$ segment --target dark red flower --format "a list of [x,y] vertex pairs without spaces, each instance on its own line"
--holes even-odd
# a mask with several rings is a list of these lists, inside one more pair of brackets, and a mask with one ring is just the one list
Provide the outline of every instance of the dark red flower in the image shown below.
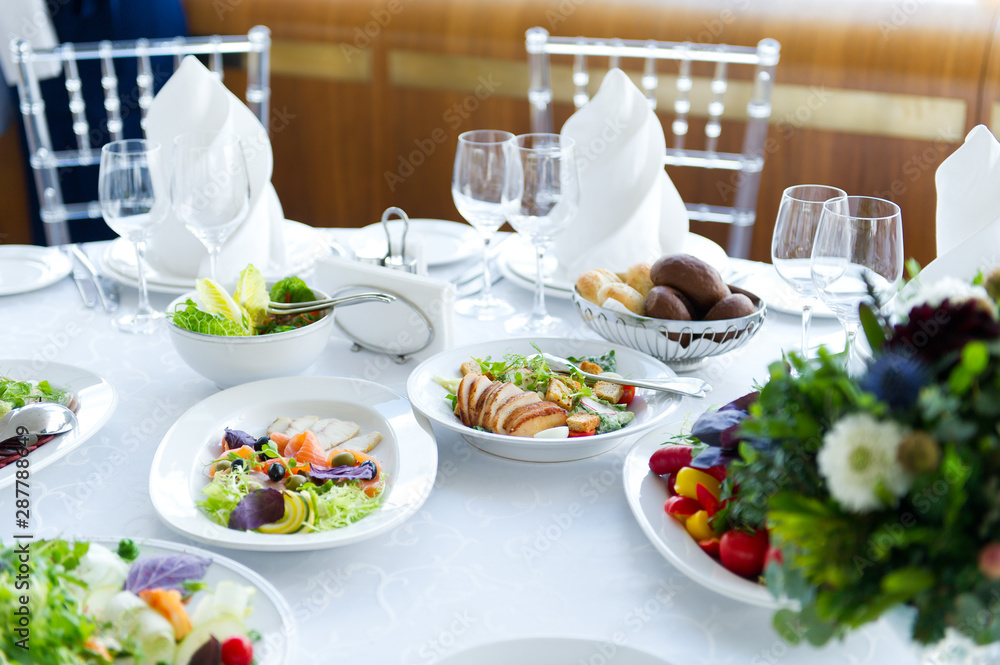
[[971,341],[988,341],[1000,338],[1000,325],[984,302],[973,299],[954,305],[947,299],[937,309],[925,304],[912,308],[906,324],[897,324],[885,346],[887,351],[894,351],[907,358],[917,358],[933,366],[949,354],[962,348]]

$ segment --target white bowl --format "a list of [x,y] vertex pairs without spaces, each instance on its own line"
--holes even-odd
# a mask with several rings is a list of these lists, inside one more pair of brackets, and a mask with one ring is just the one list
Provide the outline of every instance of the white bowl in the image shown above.
[[[325,315],[316,322],[295,330],[256,336],[234,337],[212,335],[184,330],[168,320],[169,334],[176,350],[189,367],[222,388],[260,380],[300,374],[317,360],[326,347],[335,320],[328,309]],[[197,294],[193,291],[176,298],[167,308],[167,312],[173,312],[177,306],[184,304],[188,298],[197,301]],[[327,298],[327,294],[312,288],[318,298]]]
[[677,376],[675,372],[661,362],[637,351],[600,340],[531,337],[487,341],[445,351],[425,360],[412,371],[407,382],[407,394],[414,408],[439,426],[459,433],[466,441],[483,451],[504,458],[533,462],[556,462],[576,460],[599,455],[612,449],[631,436],[637,435],[661,423],[680,406],[682,396],[671,393],[639,389],[628,410],[635,414],[634,420],[620,430],[590,436],[560,439],[525,438],[477,430],[466,426],[455,416],[446,400],[447,391],[435,380],[435,376],[457,377],[462,363],[473,358],[491,357],[499,361],[508,352],[526,355],[536,353],[535,348],[564,357],[602,354],[611,349],[615,349],[618,366],[616,372],[626,377],[653,379]]

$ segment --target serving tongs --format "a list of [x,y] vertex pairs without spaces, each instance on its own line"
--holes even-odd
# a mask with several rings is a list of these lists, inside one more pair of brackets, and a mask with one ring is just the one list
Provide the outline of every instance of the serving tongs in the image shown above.
[[544,352],[542,356],[554,372],[569,372],[571,368],[586,378],[622,385],[674,393],[698,398],[705,397],[712,389],[708,383],[701,379],[693,377],[671,377],[662,379],[648,380],[612,376],[608,373],[594,374],[582,370],[576,365],[564,358],[558,357]]
[[313,301],[289,303],[281,303],[272,301],[268,303],[267,313],[273,315],[294,315],[330,309],[340,306],[347,306],[363,302],[378,301],[386,303],[395,302],[396,296],[379,292],[367,292],[335,298],[329,298]]

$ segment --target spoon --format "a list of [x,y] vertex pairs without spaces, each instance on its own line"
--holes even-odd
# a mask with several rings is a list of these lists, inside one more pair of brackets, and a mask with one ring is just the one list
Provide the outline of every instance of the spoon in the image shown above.
[[61,434],[70,431],[79,424],[74,413],[66,407],[57,404],[45,402],[40,402],[27,405],[10,411],[0,420],[0,443],[10,438],[28,435],[33,435],[37,437]]
[[581,370],[566,359],[546,353],[541,354],[552,370],[559,372],[569,372],[570,368],[574,369],[586,378],[627,386],[632,386],[680,394],[693,397],[704,397],[713,389],[706,381],[692,377],[674,377],[651,380],[643,380],[610,376],[606,374],[594,374]]
[[380,301],[386,303],[390,303],[396,300],[395,296],[378,292],[371,292],[350,295],[339,298],[330,298],[314,301],[290,303],[282,303],[271,301],[266,311],[270,314],[288,315],[304,313],[334,308],[338,306],[345,306],[362,302],[373,301]]

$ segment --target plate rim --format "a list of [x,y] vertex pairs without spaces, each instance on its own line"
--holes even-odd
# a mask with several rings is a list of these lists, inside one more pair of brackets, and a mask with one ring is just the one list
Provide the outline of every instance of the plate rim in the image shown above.
[[[759,286],[767,286],[766,280],[776,281],[784,286],[785,284],[773,264],[764,263],[761,267],[749,274],[735,281],[736,285],[743,287],[748,281],[750,287],[754,287],[755,291],[768,305],[768,309],[785,315],[801,317],[802,313],[801,309],[793,309],[766,296],[761,294]],[[836,314],[826,306],[818,296],[813,307],[811,317],[829,320],[836,320]]]
[[[127,238],[117,237],[107,243],[99,258],[99,264],[100,272],[107,275],[116,281],[128,287],[137,288],[138,284],[137,277],[130,275],[116,267],[109,259],[115,244],[128,244]],[[146,278],[148,291],[172,295],[178,295],[194,289],[197,278],[186,278],[175,275],[170,275],[168,281],[158,281],[147,274]],[[304,234],[315,233],[315,240],[322,240],[324,244],[328,243],[329,238],[322,229],[295,220],[283,219],[287,229],[293,229]],[[316,257],[298,264],[281,266],[281,272],[304,273],[312,269],[322,256],[317,253]]]
[[297,632],[297,623],[290,605],[282,593],[262,575],[249,567],[222,554],[193,545],[149,537],[81,536],[70,536],[66,540],[94,542],[105,544],[115,544],[126,538],[136,543],[140,548],[150,546],[171,552],[196,554],[211,560],[213,565],[219,565],[249,581],[271,601],[282,621],[282,627],[277,632],[285,635],[282,653],[274,663],[267,663],[263,665],[286,665],[291,655],[292,639]]
[[[471,225],[456,221],[433,218],[409,218],[409,223],[418,227],[422,226],[440,230],[451,229],[440,234],[459,239],[464,244],[470,245],[470,250],[456,255],[445,260],[431,261],[426,262],[428,267],[434,267],[450,265],[467,260],[475,255],[477,246],[478,232]],[[382,222],[376,222],[356,229],[357,234],[364,231],[371,233],[381,226]],[[402,222],[395,218],[387,221],[391,224]]]
[[[215,393],[199,401],[179,416],[163,436],[152,459],[147,487],[154,511],[162,522],[175,532],[197,541],[229,549],[264,552],[313,551],[351,545],[376,537],[399,526],[419,511],[431,493],[436,480],[438,453],[436,441],[429,421],[414,409],[410,401],[396,391],[375,382],[348,377],[318,376],[275,377],[242,384]],[[337,536],[345,532],[341,529],[311,534],[263,534],[231,531],[241,537],[236,540],[213,534],[230,535],[230,531],[211,521],[195,504],[195,499],[187,494],[187,478],[180,494],[189,496],[194,513],[182,519],[206,527],[202,532],[172,520],[161,505],[156,486],[165,479],[157,479],[156,474],[164,463],[170,441],[197,412],[208,409],[249,391],[279,390],[285,384],[301,387],[322,384],[341,388],[346,383],[372,387],[407,403],[410,411],[402,416],[407,421],[401,433],[418,436],[406,439],[406,447],[399,445],[397,436],[397,455],[402,458],[405,450],[407,457],[417,460],[419,455],[425,458],[417,464],[416,476],[408,479],[400,478],[398,470],[394,483],[414,487],[415,496],[381,524],[343,538]],[[418,432],[423,432],[424,440],[420,441]],[[363,519],[354,524],[365,524]],[[427,472],[419,471],[426,466]]]
[[[7,253],[19,252],[32,254],[48,265],[45,259],[54,259],[50,269],[38,281],[25,284],[19,284],[9,287],[0,286],[0,296],[17,295],[31,292],[49,287],[68,276],[72,271],[72,261],[57,247],[17,244],[0,245],[0,255]],[[1,255],[0,260],[5,259]]]
[[[639,490],[643,480],[649,476],[648,460],[653,451],[663,443],[663,438],[677,434],[684,425],[684,421],[674,420],[644,433],[630,448],[625,456],[622,471],[623,490],[630,509],[638,525],[655,549],[674,567],[694,582],[716,593],[747,604],[774,610],[790,607],[789,602],[783,602],[773,597],[767,587],[750,581],[736,575],[715,562],[727,584],[704,576],[670,546],[668,541],[661,538],[656,525],[647,516],[642,507]],[[668,530],[675,531],[680,537],[691,538],[675,520],[665,521]],[[697,555],[708,558],[707,554],[698,550]],[[667,497],[666,487],[663,487],[663,499]]]
[[614,644],[616,651],[613,658],[616,662],[621,653],[636,655],[653,659],[665,665],[673,665],[672,661],[665,660],[659,654],[624,643],[617,643],[612,639],[597,639],[564,633],[542,633],[535,635],[524,635],[506,638],[491,638],[445,656],[436,661],[440,665],[462,665],[462,659],[482,651],[495,649],[505,645],[515,646],[523,642],[526,648],[539,642],[552,642],[552,648],[559,648],[564,647],[566,642],[579,643],[580,646],[592,646],[596,644],[609,643]]
[[[75,429],[77,436],[64,443],[69,434],[60,435],[29,454],[30,470],[34,473],[60,460],[79,448],[104,427],[116,411],[119,399],[117,390],[113,384],[103,376],[88,369],[73,365],[52,361],[45,361],[45,369],[56,367],[61,371],[81,373],[94,381],[89,387],[99,387],[107,392],[110,398],[108,407],[102,412],[88,430]],[[0,470],[0,490],[9,486],[15,481],[16,464],[9,464]],[[6,371],[6,368],[21,363],[27,367],[32,367],[32,359],[0,359],[0,372]],[[44,451],[53,450],[39,460],[31,458],[40,450]],[[41,380],[39,371],[35,371],[27,380]],[[77,416],[86,407],[82,401],[77,411]],[[10,377],[19,380],[26,380],[20,377]],[[59,380],[53,382],[59,388]]]
[[[584,455],[545,460],[550,462],[570,461],[598,455],[617,447],[627,438],[640,435],[659,425],[679,408],[685,398],[676,394],[665,406],[662,412],[652,415],[649,422],[602,434],[574,439],[545,440],[545,447],[529,444],[537,440],[472,430],[454,419],[446,420],[436,413],[424,411],[419,400],[412,398],[422,374],[427,374],[430,367],[447,355],[467,355],[473,350],[487,345],[536,344],[544,347],[545,343],[584,343],[615,351],[652,364],[669,376],[677,376],[676,372],[663,362],[633,349],[603,339],[533,336],[523,336],[511,338],[489,340],[444,350],[424,360],[411,371],[406,384],[406,392],[414,409],[420,412],[433,423],[457,433],[472,446],[496,456],[522,461],[538,462],[544,460],[532,459],[531,451],[553,450],[573,455],[572,450],[593,448],[597,451]],[[529,456],[514,456],[493,452],[494,444],[501,447],[527,451]],[[485,448],[471,441],[470,436],[486,440],[491,444]]]

